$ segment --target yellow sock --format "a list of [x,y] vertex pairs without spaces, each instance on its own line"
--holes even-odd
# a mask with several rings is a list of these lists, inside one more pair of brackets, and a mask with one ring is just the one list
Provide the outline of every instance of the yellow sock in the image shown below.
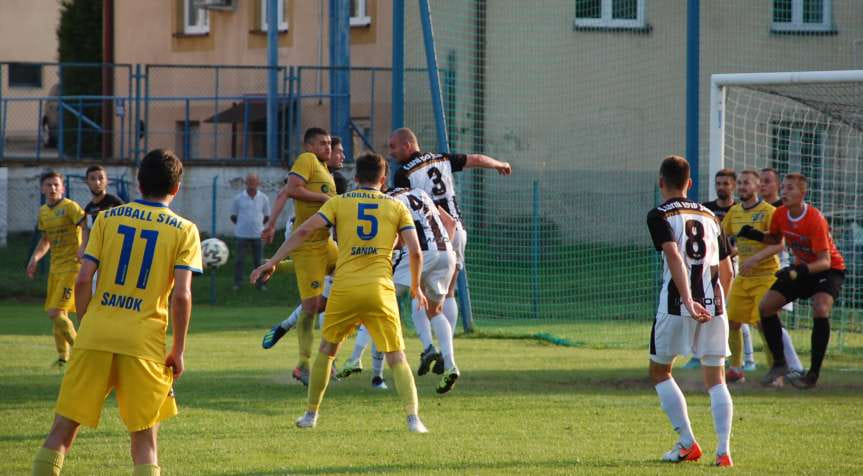
[[311,356],[314,338],[313,327],[316,314],[312,314],[302,311],[298,318],[296,329],[298,340],[298,346],[299,354],[298,367],[308,368]]
[[743,350],[742,329],[740,328],[734,329],[729,327],[729,345],[731,353],[731,367],[738,369],[742,368],[743,364]]
[[331,367],[335,357],[320,352],[317,355],[311,368],[308,389],[308,411],[317,412],[320,406],[324,394],[330,380]]
[[32,474],[34,476],[59,476],[62,468],[65,456],[61,452],[42,447],[38,450],[33,463]]
[[759,334],[761,338],[763,350],[764,356],[765,354],[766,364],[768,369],[772,368],[773,364],[773,356],[765,337],[763,332],[759,325]]
[[155,464],[141,464],[139,465],[134,465],[133,472],[133,476],[160,476],[160,467]]
[[405,411],[407,415],[418,415],[418,397],[414,379],[410,367],[403,359],[401,362],[391,366],[396,389],[403,403]]

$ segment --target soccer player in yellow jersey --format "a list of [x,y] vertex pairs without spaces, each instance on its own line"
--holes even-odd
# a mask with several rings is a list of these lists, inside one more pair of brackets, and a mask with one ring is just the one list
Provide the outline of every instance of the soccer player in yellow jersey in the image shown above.
[[[202,268],[199,235],[195,224],[177,215],[168,207],[179,189],[183,166],[171,151],[153,150],[140,163],[138,179],[142,199],[100,212],[94,223],[75,285],[76,305],[82,324],[57,400],[55,419],[50,432],[34,461],[33,475],[56,475],[60,473],[65,455],[73,443],[80,425],[97,427],[106,395],[114,389],[121,418],[131,435],[131,453],[135,476],[151,476],[160,474],[157,455],[157,434],[159,423],[177,413],[171,384],[183,374],[185,342],[191,311],[191,275],[200,273]],[[169,296],[173,329],[173,344],[169,353],[165,349]],[[96,292],[92,293],[92,277],[100,269]]]
[[75,202],[63,196],[65,192],[62,175],[55,172],[47,172],[40,177],[41,186],[46,202],[39,210],[38,227],[42,235],[28,263],[26,271],[27,276],[32,279],[35,275],[38,263],[51,250],[47,293],[44,307],[53,323],[53,333],[58,357],[56,364],[61,367],[67,363],[71,347],[76,337],[75,327],[67,315],[71,311],[75,311],[75,302],[73,293],[74,281],[80,267],[77,254],[81,241],[81,228],[84,224],[86,217],[84,210]]
[[[307,130],[304,135],[304,147],[306,151],[298,156],[292,168],[286,184],[279,193],[272,211],[272,218],[262,233],[263,239],[268,242],[272,241],[276,219],[281,212],[288,197],[294,199],[295,219],[293,225],[294,232],[305,221],[316,213],[323,203],[336,195],[336,186],[332,175],[326,166],[332,152],[330,134],[323,129],[314,127]],[[314,340],[313,331],[314,320],[321,309],[324,278],[335,265],[338,249],[327,229],[321,229],[312,234],[291,253],[302,307],[297,326],[299,360],[292,377],[304,384],[308,382],[309,364]],[[276,326],[270,332],[284,332],[283,328]],[[278,341],[279,336],[271,336],[272,341]]]
[[409,431],[423,433],[428,431],[418,417],[418,403],[415,383],[404,353],[404,346],[392,274],[391,255],[398,238],[408,246],[411,265],[411,293],[424,307],[428,303],[419,286],[422,267],[422,252],[410,213],[402,203],[380,192],[387,179],[387,162],[378,154],[365,154],[357,159],[355,180],[360,188],[329,200],[320,210],[301,224],[270,259],[252,273],[250,278],[253,282],[263,275],[269,275],[278,263],[310,237],[332,225],[339,240],[339,254],[319,351],[312,367],[309,384],[307,412],[296,422],[302,429],[316,426],[320,404],[327,386],[334,358],[342,342],[360,323],[365,325],[377,347],[383,353],[393,373],[396,388],[404,404]]
[[[738,235],[737,240],[737,250],[739,258],[739,273],[734,279],[728,299],[729,335],[729,344],[732,355],[727,377],[728,382],[745,382],[743,367],[743,345],[741,327],[744,323],[753,326],[759,325],[758,303],[776,280],[774,273],[779,270],[779,260],[777,255],[783,248],[783,244],[767,245]],[[765,233],[769,228],[775,207],[758,196],[760,181],[758,170],[744,170],[737,177],[737,191],[740,201],[730,208],[722,221],[722,230],[728,236],[737,236],[745,225]],[[772,359],[767,351],[768,367],[772,366]]]

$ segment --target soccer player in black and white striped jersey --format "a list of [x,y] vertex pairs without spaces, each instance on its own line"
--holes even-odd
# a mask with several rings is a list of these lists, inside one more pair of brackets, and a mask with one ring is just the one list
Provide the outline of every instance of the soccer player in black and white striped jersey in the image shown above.
[[[394,175],[394,186],[412,189],[421,189],[431,196],[435,204],[439,206],[456,220],[457,224],[454,234],[450,237],[457,259],[457,269],[464,269],[465,253],[467,234],[463,226],[462,219],[455,196],[455,181],[452,173],[468,168],[485,168],[497,170],[500,175],[510,175],[512,170],[510,164],[481,154],[438,154],[421,152],[416,135],[410,128],[402,128],[394,131],[389,137],[388,144],[391,156],[401,163]],[[455,331],[458,309],[454,298],[456,277],[455,272],[444,303],[444,313]]]
[[725,313],[723,285],[730,281],[732,272],[727,243],[714,214],[704,206],[685,198],[691,185],[689,164],[683,157],[671,156],[663,160],[660,170],[659,187],[665,203],[649,212],[647,222],[654,245],[663,254],[664,270],[658,310],[651,333],[649,372],[663,408],[680,437],[674,448],[663,456],[663,460],[672,462],[695,461],[703,454],[692,432],[685,398],[671,374],[675,356],[691,354],[701,359],[705,385],[710,396],[711,407],[718,444],[715,463],[719,466],[731,466],[729,441],[731,430],[733,407],[724,374],[724,360],[730,353],[728,343],[728,323]]

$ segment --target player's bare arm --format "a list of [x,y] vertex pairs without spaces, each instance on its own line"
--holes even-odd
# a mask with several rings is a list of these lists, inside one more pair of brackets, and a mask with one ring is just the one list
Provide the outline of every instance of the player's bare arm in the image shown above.
[[85,225],[81,227],[82,229],[82,240],[80,245],[76,253],[77,257],[79,261],[83,260],[84,254],[87,244],[89,240],[90,231],[88,227]]
[[47,254],[50,249],[50,242],[46,236],[43,233],[26,267],[26,274],[28,278],[33,279],[35,275],[37,263]]
[[420,282],[423,265],[423,256],[417,234],[415,229],[411,228],[399,232],[399,239],[407,245],[410,260],[411,280],[411,296],[416,299],[419,305],[423,308],[428,308],[428,301],[420,287]]
[[682,302],[692,318],[699,322],[708,322],[712,317],[706,309],[700,304],[693,301],[689,284],[689,278],[684,261],[677,247],[676,243],[668,241],[662,244],[662,250],[665,255],[672,278],[677,289]]
[[298,229],[294,231],[288,239],[284,241],[275,254],[260,266],[251,272],[250,278],[250,282],[254,284],[258,278],[266,274],[268,276],[272,274],[278,264],[287,257],[308,238],[309,235],[315,231],[326,227],[327,223],[319,214],[315,214],[304,222]]
[[330,196],[324,193],[311,191],[306,186],[306,181],[301,177],[293,174],[289,176],[288,181],[285,187],[287,191],[286,192],[289,198],[302,201],[324,203],[329,200]]
[[444,209],[440,205],[437,208],[440,214],[441,220],[443,224],[449,238],[452,239],[457,225],[456,220]]
[[192,279],[192,271],[185,269],[174,269],[174,285],[171,300],[171,316],[173,340],[171,351],[166,358],[165,365],[172,368],[174,380],[178,380],[184,371],[184,358],[185,344],[191,315],[192,301],[191,283]]
[[511,165],[507,162],[502,162],[488,156],[481,154],[469,154],[464,168],[485,168],[497,170],[500,175],[511,175]]
[[719,273],[720,283],[723,289],[723,293],[726,299],[730,291],[732,282],[734,278],[734,270],[730,255],[720,261],[719,266]]
[[751,269],[763,261],[781,252],[784,248],[784,239],[778,244],[776,244],[767,246],[742,262],[739,268],[740,274],[744,276],[748,275]]
[[87,308],[92,297],[92,283],[93,277],[98,268],[98,264],[88,259],[84,259],[76,279],[74,289],[76,314],[80,323],[83,319]]
[[[283,210],[289,198],[287,184],[285,184],[280,189],[275,200],[271,213],[271,217],[279,217]],[[276,218],[267,222],[262,232],[262,239],[268,244],[272,242],[275,234]]]

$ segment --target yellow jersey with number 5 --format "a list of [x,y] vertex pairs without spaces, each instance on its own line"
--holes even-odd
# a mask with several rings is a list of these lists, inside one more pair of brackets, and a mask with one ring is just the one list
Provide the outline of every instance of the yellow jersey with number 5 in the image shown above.
[[202,270],[200,240],[198,230],[194,223],[179,216],[162,203],[138,200],[100,212],[93,224],[84,258],[96,263],[99,271],[95,292],[90,300],[74,347],[128,355],[161,362],[164,358],[169,296],[174,285],[174,269],[187,269],[198,275]]
[[334,286],[341,288],[348,288],[373,284],[383,286],[388,289],[394,289],[392,278],[393,274],[391,256],[399,232],[415,227],[409,211],[400,201],[371,188],[360,188],[335,197],[326,202],[318,212],[330,226],[334,226],[339,240],[338,245],[339,251],[334,278]]

